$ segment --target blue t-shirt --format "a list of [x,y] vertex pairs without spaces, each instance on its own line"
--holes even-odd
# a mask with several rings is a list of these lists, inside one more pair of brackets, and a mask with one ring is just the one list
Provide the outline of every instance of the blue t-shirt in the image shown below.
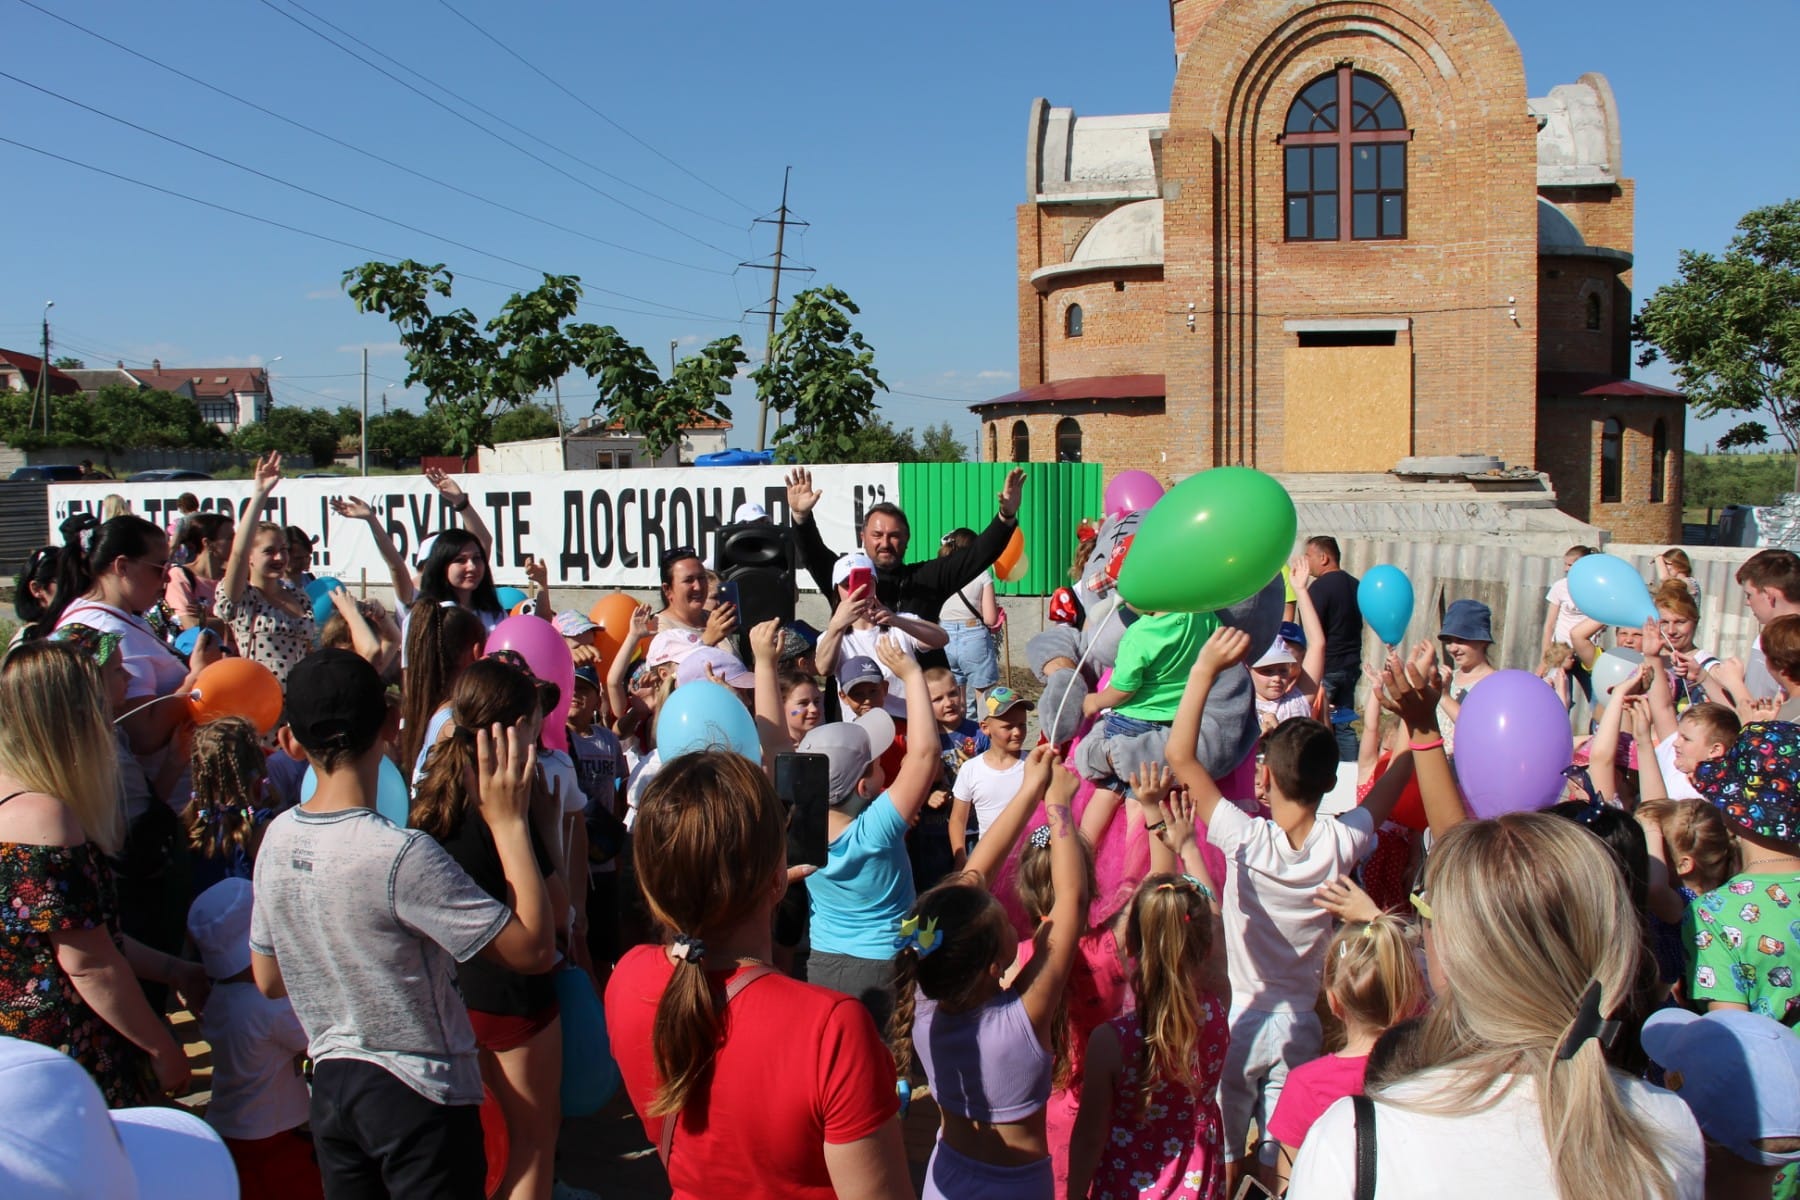
[[892,959],[899,926],[916,898],[905,842],[907,822],[901,817],[889,794],[884,791],[828,848],[828,862],[806,880],[811,914],[810,939],[814,951],[867,959]]

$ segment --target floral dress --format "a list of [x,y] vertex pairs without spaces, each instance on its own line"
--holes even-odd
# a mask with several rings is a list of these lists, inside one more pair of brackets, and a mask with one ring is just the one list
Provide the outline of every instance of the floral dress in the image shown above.
[[0,842],[0,961],[0,1033],[48,1046],[71,1056],[91,1074],[111,1108],[156,1104],[158,1095],[153,1066],[147,1054],[97,1015],[80,996],[69,976],[59,967],[50,935],[56,932],[103,928],[118,937],[117,906],[113,871],[92,843],[64,847]]
[[[1088,1194],[1095,1200],[1225,1199],[1222,1119],[1216,1095],[1227,1046],[1229,1029],[1226,1010],[1213,995],[1202,995],[1204,1029],[1186,1079],[1162,1083],[1139,1104],[1140,1075],[1143,1069],[1144,1035],[1136,1013],[1129,1013],[1110,1022],[1120,1041],[1122,1067],[1115,1098],[1113,1122]],[[1188,1077],[1197,1085],[1192,1092],[1186,1085]]]
[[284,687],[290,670],[316,649],[317,633],[312,610],[300,596],[298,613],[268,598],[256,587],[245,585],[239,598],[234,603],[221,592],[216,598],[216,614],[230,625],[236,639],[240,654],[269,668]]

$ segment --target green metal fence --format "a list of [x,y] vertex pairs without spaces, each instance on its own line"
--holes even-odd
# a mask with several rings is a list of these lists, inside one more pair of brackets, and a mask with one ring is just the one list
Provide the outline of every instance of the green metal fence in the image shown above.
[[997,583],[997,592],[1012,595],[1046,595],[1065,582],[1080,520],[1100,516],[1104,472],[1101,464],[904,463],[899,466],[900,502],[915,533],[907,556],[916,562],[937,555],[941,533],[963,525],[979,532],[993,519],[998,495],[1010,470],[1022,465],[1027,475],[1019,521],[1025,534],[1028,569],[1024,577],[1014,583]]

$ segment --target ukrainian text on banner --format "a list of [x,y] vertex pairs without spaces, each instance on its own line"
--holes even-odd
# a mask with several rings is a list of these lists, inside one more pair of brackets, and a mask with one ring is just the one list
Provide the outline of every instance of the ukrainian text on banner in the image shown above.
[[[548,562],[552,587],[657,587],[659,557],[667,549],[691,545],[711,564],[718,528],[730,524],[738,504],[759,503],[777,524],[789,523],[783,467],[700,468],[688,467],[527,475],[472,474],[456,477],[494,536],[492,561],[496,583],[524,585],[523,558],[534,555]],[[332,513],[330,499],[351,496],[367,500],[407,561],[416,568],[421,541],[458,524],[457,515],[423,476],[284,478],[258,518],[299,528],[317,539],[313,574],[384,586],[389,576],[367,525]],[[250,481],[180,481],[165,483],[56,484],[47,489],[51,530],[78,511],[99,515],[105,496],[123,496],[135,513],[166,529],[176,524],[178,496],[191,491],[204,511],[233,511],[242,520],[253,487]],[[823,495],[814,512],[826,545],[844,552],[856,547],[861,517],[873,503],[898,501],[898,467],[892,463],[813,467],[813,484]],[[810,589],[809,577],[795,582]]]

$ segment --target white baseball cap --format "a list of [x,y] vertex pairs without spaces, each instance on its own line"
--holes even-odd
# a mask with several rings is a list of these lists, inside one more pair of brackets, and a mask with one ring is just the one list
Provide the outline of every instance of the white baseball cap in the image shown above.
[[839,557],[834,565],[832,575],[832,584],[834,588],[842,586],[852,570],[861,569],[874,570],[874,563],[864,552],[854,551]]
[[701,645],[700,635],[683,630],[670,630],[661,631],[652,638],[646,657],[646,664],[653,667],[668,663],[680,663]]
[[1298,661],[1291,643],[1278,635],[1266,652],[1252,664],[1253,669],[1280,664],[1290,664]]
[[240,1192],[233,1160],[219,1135],[203,1121],[179,1107],[147,1107],[110,1110],[90,1075],[74,1060],[50,1048],[8,1037],[0,1037],[0,1138],[0,1194],[11,1200],[235,1200]]
[[762,505],[752,502],[746,502],[737,506],[733,519],[734,523],[744,523],[767,519],[768,514]]
[[721,647],[700,645],[694,648],[680,660],[676,676],[677,687],[706,679],[709,665],[722,682],[735,689],[747,690],[755,688],[755,675],[731,652]]

